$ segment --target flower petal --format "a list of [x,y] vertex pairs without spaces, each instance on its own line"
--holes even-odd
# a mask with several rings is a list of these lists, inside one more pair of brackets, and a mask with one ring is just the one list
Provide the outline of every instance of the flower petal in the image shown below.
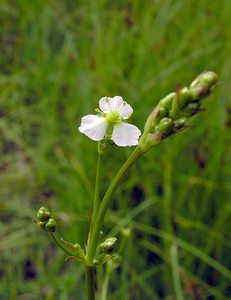
[[118,111],[118,109],[122,104],[124,102],[122,97],[120,96],[116,96],[112,98],[109,98],[110,106],[111,104],[111,109],[114,111]]
[[111,109],[110,99],[112,98],[109,97],[104,97],[100,99],[99,102],[99,108],[100,108],[102,112],[107,113],[109,113]]
[[128,103],[124,101],[120,106],[117,111],[118,111],[120,115],[123,119],[127,119],[132,115],[133,111],[132,107]]
[[119,146],[134,146],[138,144],[139,136],[141,135],[141,131],[135,126],[130,124],[124,123],[123,122],[119,124],[115,124],[112,135],[112,140]]
[[81,124],[79,128],[78,128],[81,133],[83,133],[90,138],[95,141],[97,141],[102,140],[106,133],[107,125],[106,121],[105,123],[105,118],[97,116],[98,115],[85,115],[81,120]]

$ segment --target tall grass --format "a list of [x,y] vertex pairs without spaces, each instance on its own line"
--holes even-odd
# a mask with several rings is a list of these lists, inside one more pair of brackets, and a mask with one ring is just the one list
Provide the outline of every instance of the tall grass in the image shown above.
[[[218,73],[221,83],[214,95],[204,105],[207,111],[194,119],[192,128],[160,144],[139,161],[117,192],[112,209],[107,216],[105,233],[116,233],[125,252],[120,267],[110,274],[108,289],[111,299],[229,299],[231,292],[231,238],[230,234],[231,196],[230,180],[231,176],[231,104],[230,100],[231,50],[230,35],[231,4],[230,0],[216,1],[177,0],[129,1],[47,1],[1,0],[0,5],[0,180],[1,193],[0,214],[1,255],[0,274],[1,278],[0,299],[63,299],[84,299],[83,288],[83,270],[76,262],[66,258],[33,223],[32,219],[38,207],[44,205],[52,208],[59,221],[59,232],[65,239],[85,244],[91,206],[96,160],[96,144],[76,131],[81,115],[93,112],[101,96],[122,95],[134,108],[133,122],[141,128],[147,116],[158,100],[181,85],[187,85],[200,71],[212,69]],[[131,150],[114,148],[108,155],[104,163],[104,189]],[[99,290],[103,285],[103,279],[99,276]]]

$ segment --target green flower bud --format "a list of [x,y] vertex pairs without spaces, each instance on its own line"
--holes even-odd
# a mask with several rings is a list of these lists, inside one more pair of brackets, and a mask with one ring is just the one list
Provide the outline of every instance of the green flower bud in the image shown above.
[[144,131],[151,133],[153,133],[155,128],[155,127],[161,119],[167,115],[167,110],[163,107],[159,105],[151,112],[151,113],[148,118],[144,128]]
[[181,108],[178,100],[178,94],[176,95],[175,96],[172,102],[172,106],[170,110],[169,115],[172,119],[176,119],[180,116],[181,112]]
[[188,117],[190,117],[198,113],[200,110],[201,103],[198,100],[197,102],[193,102],[188,104],[184,109],[183,111],[185,112]]
[[174,124],[174,130],[176,131],[181,130],[181,129],[186,127],[187,118],[185,117],[183,117],[177,120],[175,120],[173,124]]
[[165,118],[161,119],[159,123],[155,128],[156,131],[162,133],[167,134],[171,131],[173,126],[173,122],[172,119],[168,118]]
[[177,93],[170,93],[170,94],[166,96],[166,97],[161,100],[160,101],[160,106],[164,108],[168,111],[171,109],[173,99],[175,98],[176,94]]
[[99,247],[100,247],[101,251],[105,253],[112,254],[116,249],[118,241],[117,238],[113,237],[109,237],[111,238],[107,238],[103,243],[101,243]]
[[37,214],[37,218],[40,222],[44,222],[48,221],[51,216],[51,212],[49,211],[50,210],[44,207],[42,207],[38,210]]
[[202,99],[206,97],[210,94],[212,89],[216,86],[218,82],[218,78],[217,74],[211,71],[206,71],[197,76],[196,79],[191,83],[190,87],[190,91],[194,100],[197,100]]
[[188,88],[186,87],[182,88],[178,93],[177,96],[177,100],[179,104],[179,105],[182,109],[192,98],[191,94]]
[[175,92],[175,96],[172,101],[172,105],[170,110],[169,115],[172,119],[178,119],[182,114],[182,108],[186,106],[192,99],[192,97],[188,88],[186,87],[184,87],[176,93]]
[[52,218],[50,218],[47,223],[46,222],[45,229],[49,232],[55,232],[56,230],[56,221]]

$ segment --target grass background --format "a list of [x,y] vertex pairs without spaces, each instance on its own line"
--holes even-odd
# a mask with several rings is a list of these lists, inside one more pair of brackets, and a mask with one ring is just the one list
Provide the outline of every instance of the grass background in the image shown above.
[[[83,269],[74,261],[66,257],[32,221],[37,209],[43,205],[51,207],[59,223],[59,232],[67,240],[85,244],[88,227],[88,217],[91,209],[96,160],[96,144],[77,131],[81,116],[94,112],[100,97],[120,95],[134,107],[133,123],[142,128],[149,113],[160,99],[180,85],[188,85],[196,75],[205,70],[215,70],[222,82],[204,106],[208,111],[193,119],[193,126],[186,131],[165,141],[142,158],[132,170],[118,190],[106,220],[105,233],[116,234],[124,248],[121,266],[111,274],[109,287],[110,299],[230,299],[231,291],[231,238],[230,233],[231,197],[231,141],[230,137],[231,125],[230,79],[231,71],[231,4],[229,0],[215,1],[179,0],[127,1],[83,1],[1,0],[0,5],[0,201],[0,299],[21,300],[44,299],[85,299],[84,292]],[[106,188],[116,171],[132,150],[113,147],[105,160],[102,191]],[[102,286],[102,274],[99,278],[99,290]]]

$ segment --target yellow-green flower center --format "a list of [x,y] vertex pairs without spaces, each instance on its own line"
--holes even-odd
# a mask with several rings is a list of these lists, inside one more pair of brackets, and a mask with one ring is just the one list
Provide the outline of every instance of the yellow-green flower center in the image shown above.
[[119,123],[121,122],[121,118],[119,113],[115,111],[111,111],[110,113],[106,115],[106,121],[109,123]]

